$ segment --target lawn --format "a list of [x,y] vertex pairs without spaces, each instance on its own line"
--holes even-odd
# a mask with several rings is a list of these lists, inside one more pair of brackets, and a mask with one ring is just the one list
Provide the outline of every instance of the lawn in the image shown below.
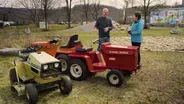
[[[13,26],[6,27],[2,30],[0,30],[0,35],[4,35],[2,34],[6,35],[10,33],[17,33],[18,31],[19,34],[23,34],[26,28],[30,28],[32,34],[39,33],[43,32],[42,31],[42,29],[38,28],[34,25],[28,25],[26,26],[15,26],[17,27]],[[49,27],[50,31],[53,31],[51,32],[55,31],[59,31],[67,29],[67,25],[60,25],[54,24],[50,24]],[[72,24],[71,26],[72,28],[78,26],[78,24]]]
[[[184,88],[184,69],[183,71],[184,63],[184,53],[172,52],[154,52],[142,51],[142,61],[143,69],[138,73],[133,75],[131,79],[127,79],[127,84],[119,88],[115,88],[108,85],[105,79],[107,72],[99,73],[94,77],[81,82],[73,81],[73,89],[70,95],[66,96],[60,94],[59,90],[51,90],[39,93],[39,100],[38,104],[46,103],[47,104],[109,104],[183,104]],[[91,44],[93,40],[97,39],[97,32],[91,32],[90,33],[84,32],[80,32],[66,31],[64,32],[60,30],[63,27],[53,26],[53,30],[48,32],[41,32],[41,30],[37,31],[34,27],[33,32],[29,39],[23,34],[10,36],[3,35],[3,30],[0,30],[0,38],[1,40],[0,45],[0,49],[6,47],[17,47],[19,48],[28,46],[33,41],[54,39],[57,36],[61,37],[61,41],[65,43],[69,36],[75,34],[79,34],[79,38],[85,46],[92,46],[96,49],[96,46]],[[19,58],[12,56],[0,56],[0,104],[26,104],[26,97],[19,97],[15,94],[11,92],[10,88],[9,77],[9,71],[13,66],[12,61]],[[166,36],[177,37],[184,36],[183,34],[177,35],[173,35],[169,34],[170,28],[152,28],[152,29],[144,31],[144,36]],[[129,35],[126,32],[120,31],[115,31],[110,35],[114,37],[127,36]],[[13,30],[7,28],[8,33]],[[20,30],[24,30],[23,26]],[[183,33],[184,31],[182,28],[181,30]]]
[[[108,85],[105,78],[107,72],[102,73],[98,73],[95,77],[87,79],[89,80],[79,82],[73,81],[73,90],[69,96],[64,96],[60,94],[59,90],[51,90],[44,92],[39,93],[39,104],[45,103],[48,104],[87,104],[85,103],[94,104],[167,104],[180,103],[184,103],[181,96],[181,92],[183,88],[184,84],[184,69],[183,71],[184,63],[184,56],[183,58],[184,53],[162,52],[142,52],[142,62],[143,68],[137,75],[133,75],[131,79],[127,79],[127,84],[119,88],[115,88]],[[12,93],[9,86],[10,85],[9,80],[9,70],[13,67],[11,63],[16,57],[0,56],[0,83],[1,81],[0,88],[0,93],[1,91],[0,102],[2,104],[22,104],[26,103],[26,97],[17,97],[16,94]]]

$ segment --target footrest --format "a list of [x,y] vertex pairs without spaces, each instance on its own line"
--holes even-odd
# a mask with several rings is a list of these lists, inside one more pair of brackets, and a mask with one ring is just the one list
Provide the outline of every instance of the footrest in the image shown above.
[[93,66],[96,67],[105,67],[107,65],[105,63],[101,62],[99,63],[94,63]]

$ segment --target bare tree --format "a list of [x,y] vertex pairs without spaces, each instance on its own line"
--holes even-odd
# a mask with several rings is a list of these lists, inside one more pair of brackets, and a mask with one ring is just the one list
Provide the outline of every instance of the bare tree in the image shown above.
[[54,8],[54,6],[58,3],[54,0],[41,0],[41,7],[43,7],[44,14],[45,26],[45,31],[48,31],[48,15],[51,13],[48,11]]
[[147,18],[150,14],[151,12],[156,10],[161,7],[162,7],[165,2],[164,0],[143,0],[142,4],[141,2],[141,7],[138,8],[142,13],[144,16],[144,20],[145,28],[147,28],[147,22],[148,22]]
[[84,18],[84,13],[79,12],[80,10],[80,6],[78,6],[72,10],[72,20],[73,20],[80,23],[82,26],[84,21],[85,21]]
[[174,4],[174,6],[176,6],[180,5],[179,2],[176,1]]
[[38,27],[39,27],[39,22],[43,20],[44,18],[43,14],[42,16],[43,12],[41,2],[41,0],[20,0],[19,2],[23,7],[27,9],[28,13],[24,12],[21,13],[26,16],[28,19],[32,20],[34,24]]
[[4,8],[7,8],[5,9],[0,10],[0,14],[2,17],[3,21],[8,21],[8,15],[12,12],[13,8],[13,4],[12,3],[8,5],[8,1],[6,0],[2,0],[4,1],[0,1],[0,6]]
[[129,5],[131,2],[130,0],[123,0],[124,4],[125,4],[124,7],[124,24],[126,24],[127,18],[128,9]]
[[65,0],[66,5],[65,9],[66,7],[66,13],[68,24],[68,28],[71,28],[71,15],[72,7],[71,9],[72,4],[72,0]]
[[6,0],[1,0],[0,2],[0,6],[3,7],[6,5],[7,5],[8,1]]
[[90,11],[94,20],[97,20],[98,16],[99,16],[101,8],[100,4],[100,0],[95,0],[95,1],[91,6],[91,7]]
[[88,23],[88,16],[90,8],[90,0],[80,0],[81,5],[82,9],[81,7],[81,12],[83,12],[85,16],[86,23]]
[[135,0],[131,0],[130,3],[131,1],[131,6],[133,9],[135,2]]

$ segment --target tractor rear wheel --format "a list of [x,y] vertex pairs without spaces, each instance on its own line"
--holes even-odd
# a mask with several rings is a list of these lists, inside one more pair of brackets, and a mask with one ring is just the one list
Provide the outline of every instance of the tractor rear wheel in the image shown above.
[[11,87],[14,83],[18,82],[17,77],[16,71],[14,67],[12,70],[11,68],[9,75]]
[[25,94],[29,102],[29,104],[36,104],[38,100],[38,92],[35,84],[31,83],[27,84],[25,86]]
[[62,94],[69,94],[72,90],[72,82],[68,76],[64,76],[60,79],[62,80],[59,82],[59,88]]
[[124,83],[125,83],[125,80],[123,74],[118,70],[113,70],[109,71],[106,77],[107,78],[107,82],[112,86],[119,87]]
[[89,73],[87,66],[82,60],[78,59],[74,59],[71,61],[70,72],[69,74],[72,79],[75,80],[81,81],[86,79],[88,77]]
[[66,54],[62,54],[56,57],[56,58],[61,61],[61,64],[62,70],[61,70],[63,74],[67,74],[69,72],[70,62],[69,64],[70,60],[70,59]]
[[16,83],[18,83],[17,76],[15,68],[14,68],[10,70],[9,75],[10,83],[11,87],[10,85],[11,89],[11,91],[14,92],[16,92],[15,88],[12,86]]

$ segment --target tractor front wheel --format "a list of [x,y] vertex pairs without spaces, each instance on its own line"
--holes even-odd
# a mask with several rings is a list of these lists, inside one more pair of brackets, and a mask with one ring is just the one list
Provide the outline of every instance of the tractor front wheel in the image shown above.
[[107,82],[112,86],[119,87],[124,83],[125,83],[125,80],[123,74],[118,70],[113,70],[109,71],[106,77],[107,78]]
[[74,59],[71,61],[70,72],[69,74],[72,79],[75,80],[81,81],[86,79],[88,77],[89,73],[87,66],[82,60],[78,59]]
[[38,100],[38,92],[35,84],[29,83],[30,84],[26,84],[25,87],[25,94],[29,102],[29,104],[36,104]]
[[56,58],[61,61],[62,70],[61,68],[61,70],[63,74],[67,74],[69,70],[70,64],[69,65],[70,59],[67,55],[63,54],[60,55],[56,57]]
[[59,84],[59,88],[62,94],[69,94],[72,90],[72,82],[68,76],[63,76],[60,81]]

